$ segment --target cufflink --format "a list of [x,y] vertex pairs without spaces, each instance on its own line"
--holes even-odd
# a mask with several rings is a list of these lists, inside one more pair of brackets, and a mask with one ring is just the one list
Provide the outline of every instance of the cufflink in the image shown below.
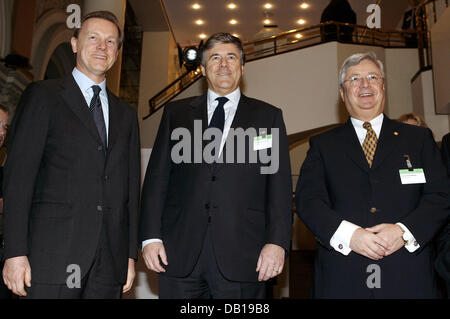
[[339,249],[343,249],[343,245],[341,244],[339,244],[338,247]]
[[418,242],[416,241],[414,241],[414,246],[418,246]]

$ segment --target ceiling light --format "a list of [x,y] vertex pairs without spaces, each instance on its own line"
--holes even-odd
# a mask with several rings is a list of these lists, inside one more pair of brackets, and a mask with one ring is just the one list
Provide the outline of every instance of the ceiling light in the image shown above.
[[204,21],[200,19],[199,19],[194,22],[198,25],[203,25],[204,23]]
[[302,19],[300,19],[296,22],[301,25],[302,25],[306,23],[306,20]]
[[201,34],[199,34],[199,38],[204,39],[208,36],[207,35],[203,33]]
[[194,3],[191,7],[195,10],[197,10],[201,8],[201,5],[197,4],[199,3]]
[[265,5],[264,3],[264,8],[266,9],[270,9],[274,6],[270,3],[266,3]]
[[230,9],[234,9],[237,8],[237,5],[233,3],[231,3],[226,6]]
[[232,19],[228,22],[233,25],[234,25],[238,23],[237,20],[233,19]]
[[300,5],[301,10],[302,9],[306,9],[309,8],[310,5],[308,3],[304,2]]
[[303,37],[303,35],[299,33],[294,36],[298,39],[299,39]]
[[264,25],[270,25],[272,23],[270,19],[266,19],[263,21]]

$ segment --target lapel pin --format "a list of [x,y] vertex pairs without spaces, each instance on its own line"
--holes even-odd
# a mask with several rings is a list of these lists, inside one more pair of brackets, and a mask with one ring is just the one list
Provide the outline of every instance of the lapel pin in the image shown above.
[[397,136],[398,135],[400,134],[396,131],[395,130],[393,134]]

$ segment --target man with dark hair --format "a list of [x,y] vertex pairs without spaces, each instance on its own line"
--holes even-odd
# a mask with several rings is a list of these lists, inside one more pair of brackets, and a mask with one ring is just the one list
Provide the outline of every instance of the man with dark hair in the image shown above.
[[349,121],[341,126],[311,138],[309,151],[301,169],[296,191],[296,205],[299,216],[311,230],[319,242],[316,254],[313,293],[315,298],[431,298],[435,296],[435,274],[432,263],[433,248],[431,244],[432,239],[449,217],[449,181],[436,144],[429,129],[393,121],[383,114],[385,102],[385,88],[383,64],[376,57],[374,53],[357,53],[344,60],[340,73],[340,94],[350,115]]
[[120,30],[114,14],[106,12],[94,12],[84,18],[81,28],[71,40],[72,48],[76,56],[76,66],[71,75],[59,80],[40,81],[29,85],[23,94],[12,123],[5,172],[4,194],[5,250],[6,260],[3,275],[5,283],[15,294],[29,298],[120,298],[122,293],[130,289],[135,275],[134,264],[137,257],[137,225],[140,171],[140,156],[138,120],[135,110],[112,94],[106,87],[106,73],[116,61],[121,41]]
[[[244,96],[239,88],[245,60],[240,39],[226,33],[214,34],[206,43],[202,53],[202,72],[208,84],[207,94],[174,102],[165,107],[158,133],[147,169],[142,195],[142,207],[140,223],[140,237],[143,247],[143,256],[148,268],[159,273],[159,297],[165,298],[265,298],[265,281],[280,274],[283,268],[285,256],[289,249],[292,218],[291,210],[292,192],[287,137],[281,110],[264,102]],[[265,172],[261,157],[269,152],[271,156],[270,165],[277,164],[273,171]],[[180,151],[173,137],[181,132],[187,137],[181,141],[188,146]],[[240,131],[260,133],[252,138],[235,133]],[[211,144],[206,144],[209,135],[213,134]],[[258,161],[248,161],[252,156],[259,157]],[[244,149],[235,146],[241,142]],[[196,140],[203,137],[203,143]],[[213,143],[214,149],[208,148]]]

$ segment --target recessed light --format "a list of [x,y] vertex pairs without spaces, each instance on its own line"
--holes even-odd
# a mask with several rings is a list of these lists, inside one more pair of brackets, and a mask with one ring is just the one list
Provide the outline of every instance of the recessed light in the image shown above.
[[238,21],[234,19],[232,19],[228,22],[233,25],[234,25],[238,23]]
[[299,19],[298,21],[297,19],[297,23],[301,25],[305,24],[306,22],[307,21],[303,19]]
[[207,35],[203,33],[201,34],[199,34],[199,38],[204,39],[208,36]]
[[199,19],[194,22],[198,25],[203,25],[204,23],[204,21],[200,19]]
[[299,33],[294,36],[298,39],[299,39],[303,37],[303,35]]
[[302,9],[306,9],[309,8],[310,5],[308,3],[304,2],[300,5],[301,10]]
[[266,19],[263,21],[264,25],[270,25],[271,24],[271,20],[270,19]]
[[233,9],[237,8],[237,5],[235,3],[231,3],[227,5],[228,8],[233,10]]
[[194,3],[191,7],[195,10],[197,10],[201,8],[201,5],[197,3]]
[[270,3],[266,3],[265,5],[264,3],[264,8],[266,9],[270,9],[274,6]]

